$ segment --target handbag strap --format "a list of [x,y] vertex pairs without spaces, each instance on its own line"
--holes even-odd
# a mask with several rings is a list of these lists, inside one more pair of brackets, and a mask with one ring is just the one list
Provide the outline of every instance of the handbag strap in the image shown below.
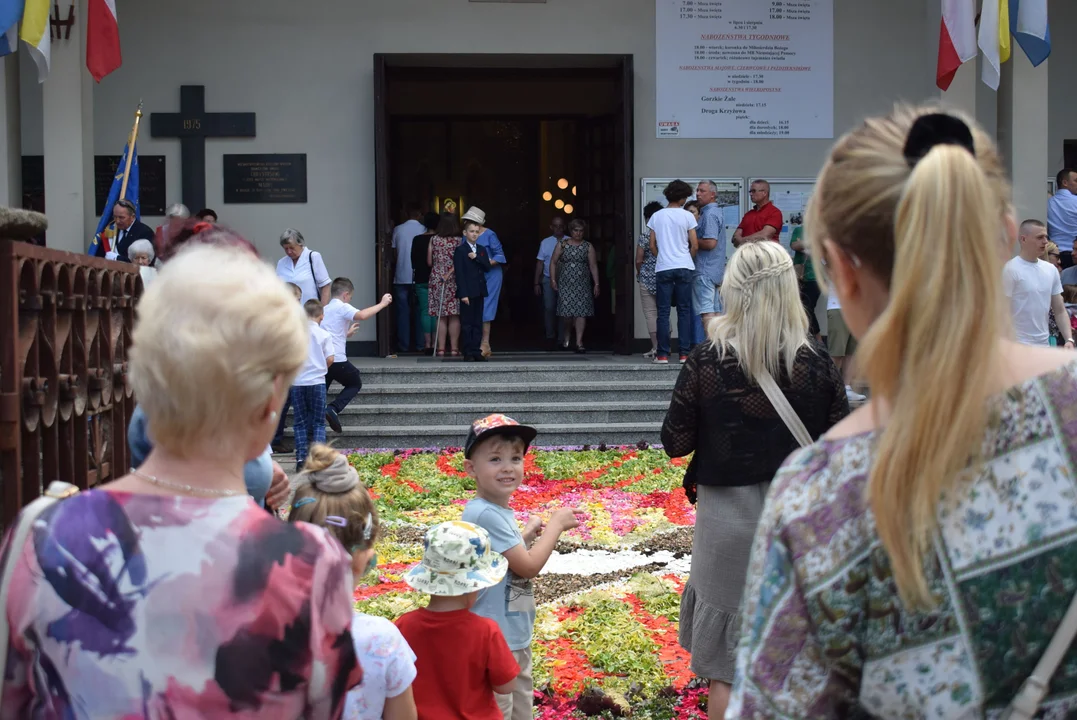
[[5,617],[0,618],[0,678],[5,677],[10,628],[6,616],[6,605],[15,568],[34,522],[47,508],[59,500],[76,494],[80,491],[76,486],[60,481],[52,481],[44,494],[32,502],[23,510],[10,542],[7,561],[0,579],[0,599],[3,603]]
[[757,382],[788,429],[801,447],[806,447],[812,444],[812,439],[806,428],[769,372],[764,367],[762,371],[756,378]]
[[1003,720],[1029,720],[1035,716],[1048,690],[1050,681],[1057,670],[1077,634],[1077,594],[1072,600],[1059,626],[1048,645],[1046,650],[1031,674],[1025,681],[1003,716]]

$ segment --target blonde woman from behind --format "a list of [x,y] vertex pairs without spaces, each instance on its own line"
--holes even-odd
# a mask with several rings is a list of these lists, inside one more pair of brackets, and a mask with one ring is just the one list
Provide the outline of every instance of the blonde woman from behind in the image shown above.
[[[323,527],[338,540],[351,557],[352,573],[357,586],[361,578],[377,569],[377,556],[374,549],[380,527],[374,503],[355,470],[344,455],[319,442],[311,447],[302,472],[296,477],[296,490],[289,518],[289,522],[304,522]],[[362,686],[349,692],[342,720],[415,720],[417,712],[411,686],[416,677],[415,655],[395,625],[386,619],[354,611],[351,624],[351,632],[356,654],[364,674]]]
[[323,528],[283,523],[263,510],[249,497],[244,479],[244,463],[262,454],[273,434],[285,394],[306,354],[305,322],[295,301],[268,267],[243,250],[201,246],[179,251],[141,298],[129,359],[130,381],[147,421],[154,446],[143,464],[117,480],[53,504],[36,521],[31,542],[4,552],[8,562],[17,562],[5,610],[10,629],[7,672],[0,718],[89,717],[102,720],[138,717],[271,717],[285,719],[339,717],[347,691],[362,680],[350,633],[351,559]]
[[[876,717],[980,717],[1005,709],[1035,668],[1077,589],[1077,508],[1072,470],[1077,453],[1070,427],[1077,403],[1077,364],[1070,352],[1019,346],[1012,340],[1000,272],[1017,235],[1008,186],[993,142],[971,121],[930,108],[899,108],[886,117],[871,118],[837,142],[821,172],[806,220],[806,233],[853,334],[860,338],[859,364],[872,389],[872,400],[830,431],[822,441],[790,458],[774,480],[753,551],[745,604],[745,628],[729,717],[852,716],[865,711]],[[1066,670],[1056,674],[1047,699],[1059,717],[1075,712],[1075,656],[1070,652]]]
[[740,622],[739,610],[752,541],[770,482],[782,461],[799,445],[760,386],[759,379],[765,374],[772,376],[813,439],[818,437],[850,412],[841,375],[826,351],[811,335],[791,257],[778,243],[750,243],[739,249],[728,263],[721,291],[725,314],[710,321],[709,340],[693,349],[680,375],[661,433],[666,453],[675,458],[695,453],[683,480],[690,499],[697,502],[691,574],[681,602],[680,642],[692,655],[691,668],[696,675],[710,679],[710,718],[723,718],[733,677]]

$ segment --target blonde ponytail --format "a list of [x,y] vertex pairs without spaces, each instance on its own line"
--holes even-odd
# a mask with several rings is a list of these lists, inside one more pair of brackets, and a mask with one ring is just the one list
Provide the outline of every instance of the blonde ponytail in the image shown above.
[[875,395],[887,400],[891,411],[880,433],[867,492],[881,541],[890,559],[893,575],[903,602],[911,608],[929,608],[935,604],[925,578],[925,563],[930,556],[941,499],[962,482],[980,454],[989,411],[987,390],[995,361],[987,345],[1003,335],[1004,309],[1001,282],[1004,214],[1008,207],[1008,189],[994,148],[982,132],[973,129],[977,155],[958,145],[936,145],[910,169],[902,153],[904,138],[916,117],[932,110],[899,110],[889,118],[872,120],[839,143],[818,180],[822,190],[807,217],[816,253],[827,236],[890,283],[890,301],[861,341],[857,360]]

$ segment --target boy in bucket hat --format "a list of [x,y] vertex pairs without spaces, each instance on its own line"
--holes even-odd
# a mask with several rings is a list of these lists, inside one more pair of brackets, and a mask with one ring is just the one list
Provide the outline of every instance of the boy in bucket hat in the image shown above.
[[474,523],[488,532],[493,551],[503,554],[509,568],[504,579],[480,593],[472,612],[497,622],[521,670],[512,692],[497,695],[497,702],[505,720],[530,720],[533,716],[533,691],[531,647],[536,611],[531,580],[538,575],[550,557],[562,533],[578,526],[577,509],[567,508],[556,510],[545,525],[538,516],[531,517],[521,532],[508,502],[524,479],[524,456],[538,431],[500,413],[474,421],[465,445],[465,471],[476,481],[476,498],[466,504],[462,520]]
[[491,550],[490,539],[485,530],[470,523],[458,521],[442,523],[430,529],[425,536],[423,560],[405,575],[404,580],[412,587],[431,596],[429,607],[406,613],[396,621],[397,627],[416,655],[417,678],[412,686],[419,720],[445,720],[463,718],[471,720],[498,720],[503,716],[493,693],[511,693],[520,670],[496,623],[470,612],[480,590],[496,585],[504,578],[508,567],[504,558]]

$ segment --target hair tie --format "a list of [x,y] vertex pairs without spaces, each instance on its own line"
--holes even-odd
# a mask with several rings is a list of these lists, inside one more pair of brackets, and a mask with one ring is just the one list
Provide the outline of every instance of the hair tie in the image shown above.
[[192,233],[196,235],[208,230],[212,229],[214,225],[208,222],[203,221],[195,224],[192,228]]
[[304,497],[293,503],[292,508],[297,509],[305,505],[315,503],[316,499],[313,497]]
[[944,113],[933,113],[920,116],[913,124],[906,139],[903,154],[910,168],[915,166],[935,146],[943,144],[957,145],[966,149],[975,157],[976,153],[973,135],[967,124],[958,117]]
[[341,494],[349,492],[361,484],[358,473],[348,462],[345,456],[338,454],[328,468],[316,471],[305,472],[301,474],[301,483],[310,485],[321,492],[332,494]]

